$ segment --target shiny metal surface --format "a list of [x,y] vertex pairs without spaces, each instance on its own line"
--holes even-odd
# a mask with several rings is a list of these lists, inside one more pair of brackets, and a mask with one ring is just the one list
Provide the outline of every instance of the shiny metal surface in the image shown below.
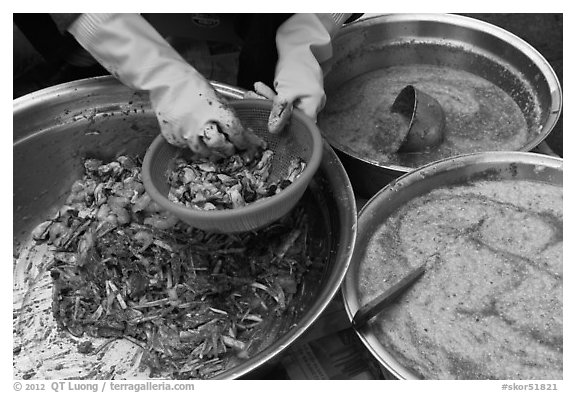
[[[104,159],[111,159],[120,154],[143,153],[160,130],[146,93],[129,89],[111,77],[98,77],[63,84],[41,90],[13,101],[14,149],[14,225],[16,238],[26,234],[41,220],[58,201],[62,201],[72,183],[83,171],[80,158],[95,155]],[[244,90],[218,83],[212,83],[216,90],[225,97],[233,99],[243,99]]]
[[[334,57],[324,66],[325,74],[325,88],[328,99],[340,85],[352,78],[370,71],[395,65],[416,64],[429,64],[445,66],[469,72],[488,80],[501,88],[511,96],[522,110],[528,122],[530,133],[529,141],[519,151],[529,151],[537,147],[546,137],[557,123],[562,106],[562,94],[559,82],[552,68],[543,56],[525,41],[501,28],[472,18],[447,14],[391,14],[371,17],[350,23],[343,28],[334,40]],[[393,179],[413,169],[396,165],[384,165],[356,155],[330,136],[330,130],[322,130],[325,137],[340,155],[356,191],[368,198]]]
[[436,99],[411,85],[407,85],[399,94],[391,107],[391,111],[401,114],[407,120],[408,130],[406,138],[400,147],[400,151],[414,152],[423,151],[438,145],[444,140],[445,124],[445,115],[442,107]]
[[[459,156],[429,164],[394,180],[371,198],[360,211],[358,219],[358,231],[355,249],[350,267],[342,286],[342,290],[346,312],[351,320],[360,307],[358,297],[358,278],[359,256],[366,247],[370,238],[385,219],[411,199],[424,194],[437,187],[462,184],[474,178],[482,178],[487,176],[506,179],[533,180],[558,185],[563,185],[563,159],[529,152],[487,152]],[[400,379],[418,379],[395,358],[385,350],[377,338],[368,328],[357,333],[364,344],[376,359],[394,375]]]
[[[111,77],[99,77],[64,84],[36,92],[15,100],[13,107],[14,136],[13,239],[15,256],[29,241],[31,230],[42,221],[52,216],[65,199],[74,180],[83,174],[82,159],[87,156],[111,159],[121,154],[137,154],[142,156],[152,141],[159,133],[157,121],[150,107],[147,95],[127,88]],[[253,357],[219,375],[222,380],[242,377],[278,360],[279,354],[301,336],[314,322],[337,292],[350,262],[356,235],[356,207],[351,185],[342,164],[331,147],[324,142],[322,163],[309,186],[307,195],[312,200],[322,226],[322,237],[328,244],[326,265],[321,277],[314,277],[315,282],[309,284],[298,305],[302,312],[298,314],[298,320],[285,321],[279,317],[276,331],[266,338],[267,347]],[[241,99],[245,91],[214,82],[216,90],[229,99]],[[15,281],[27,280],[28,269],[15,268]],[[47,318],[51,318],[50,312],[46,311]]]

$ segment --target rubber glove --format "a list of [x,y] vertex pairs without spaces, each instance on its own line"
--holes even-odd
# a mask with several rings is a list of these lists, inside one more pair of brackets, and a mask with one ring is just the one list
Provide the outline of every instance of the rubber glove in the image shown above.
[[253,132],[244,129],[234,112],[216,92],[207,80],[179,55],[157,31],[139,14],[83,14],[67,29],[76,39],[96,60],[125,85],[135,89],[149,91],[151,103],[159,122],[161,132],[168,142],[179,147],[188,147],[194,152],[203,156],[227,156],[233,154],[236,148],[243,150],[253,149],[263,143]]
[[278,60],[275,73],[274,88],[277,94],[273,99],[274,104],[269,118],[268,125],[270,132],[276,133],[283,129],[290,116],[293,107],[300,109],[315,121],[319,112],[323,109],[326,99],[323,84],[323,72],[319,64],[329,59],[332,55],[331,39],[346,19],[345,14],[295,14],[283,23],[277,31],[276,42],[278,53]]

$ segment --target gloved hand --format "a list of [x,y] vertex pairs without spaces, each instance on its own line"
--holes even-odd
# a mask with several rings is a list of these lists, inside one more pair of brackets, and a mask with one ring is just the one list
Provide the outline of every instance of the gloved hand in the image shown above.
[[203,156],[227,156],[233,154],[236,148],[243,150],[253,149],[264,142],[250,131],[244,129],[233,110],[217,94],[208,81],[179,55],[144,18],[137,14],[83,14],[67,29],[76,39],[99,63],[124,84],[135,89],[149,91],[152,107],[157,116],[162,134],[169,143],[181,147],[188,147],[194,152]]
[[268,125],[270,132],[277,133],[283,128],[291,114],[293,107],[299,108],[315,121],[318,113],[323,109],[326,99],[323,86],[323,74],[320,63],[329,59],[332,55],[331,39],[342,23],[336,21],[331,14],[295,14],[283,23],[277,31],[276,42],[278,53],[278,61],[275,74],[274,88],[277,94],[273,99],[274,103],[269,119]]

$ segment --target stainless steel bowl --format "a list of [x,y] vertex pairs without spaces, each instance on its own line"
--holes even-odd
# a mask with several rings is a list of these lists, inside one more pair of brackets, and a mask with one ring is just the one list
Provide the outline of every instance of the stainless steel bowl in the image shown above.
[[[560,84],[551,66],[532,46],[516,36],[500,28],[482,21],[462,16],[446,14],[392,14],[371,17],[351,23],[343,28],[333,41],[333,57],[325,66],[325,88],[328,100],[343,83],[367,72],[396,65],[429,64],[450,67],[477,75],[495,84],[511,96],[521,109],[528,123],[529,141],[518,151],[530,151],[542,142],[554,127],[559,117],[562,105],[562,96]],[[323,129],[322,113],[320,113],[318,124],[329,143],[336,148],[351,179],[355,191],[366,197],[371,196],[393,179],[415,169],[391,164],[383,164],[359,155],[333,137],[329,129]]]
[[[532,180],[561,186],[563,182],[563,159],[529,152],[487,152],[464,155],[428,164],[412,172],[401,176],[390,183],[371,198],[360,211],[358,221],[358,232],[355,249],[350,267],[342,286],[345,308],[350,320],[360,307],[358,290],[360,258],[371,237],[388,216],[412,199],[439,187],[463,184],[472,179],[505,179]],[[386,350],[377,337],[369,328],[357,333],[363,343],[375,358],[398,379],[418,379],[402,362]]]
[[[26,254],[32,229],[41,222],[51,217],[64,201],[74,181],[83,175],[83,157],[111,159],[121,154],[137,154],[143,157],[147,148],[159,133],[158,123],[150,107],[147,94],[129,89],[110,77],[99,77],[59,85],[30,94],[14,101],[13,110],[14,137],[13,237],[15,259],[18,263],[14,268],[14,307],[15,341],[19,341],[19,334],[26,331],[38,339],[35,344],[19,345],[20,353],[14,357],[15,376],[21,377],[31,363],[36,370],[35,378],[60,379],[69,376],[66,372],[82,370],[73,377],[107,378],[104,365],[109,362],[124,363],[121,359],[104,356],[100,362],[95,357],[79,358],[72,341],[55,333],[55,324],[50,311],[50,278],[36,259],[39,255]],[[304,197],[309,199],[317,215],[318,235],[325,247],[327,262],[319,276],[310,277],[304,292],[297,301],[297,318],[278,318],[258,353],[242,363],[218,375],[222,379],[238,378],[256,372],[278,360],[280,353],[300,337],[316,320],[336,293],[343,279],[351,257],[356,234],[356,205],[349,179],[337,156],[328,144],[324,142],[323,159]],[[64,358],[70,366],[54,370],[50,365],[49,355],[62,352],[62,346],[73,348]],[[227,99],[242,99],[245,91],[214,82],[215,89]],[[45,348],[41,346],[43,342],[51,343]]]

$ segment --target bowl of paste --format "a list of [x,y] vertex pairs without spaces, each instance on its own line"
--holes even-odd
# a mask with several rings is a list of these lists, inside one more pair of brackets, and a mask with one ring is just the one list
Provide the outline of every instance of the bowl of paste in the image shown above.
[[395,180],[370,199],[359,213],[357,240],[351,264],[342,288],[348,315],[352,318],[356,311],[415,267],[426,264],[425,274],[391,306],[368,322],[367,326],[357,333],[372,355],[398,379],[498,379],[541,380],[562,379],[563,333],[562,313],[563,265],[563,212],[562,159],[527,152],[490,152],[465,155],[434,162]]

